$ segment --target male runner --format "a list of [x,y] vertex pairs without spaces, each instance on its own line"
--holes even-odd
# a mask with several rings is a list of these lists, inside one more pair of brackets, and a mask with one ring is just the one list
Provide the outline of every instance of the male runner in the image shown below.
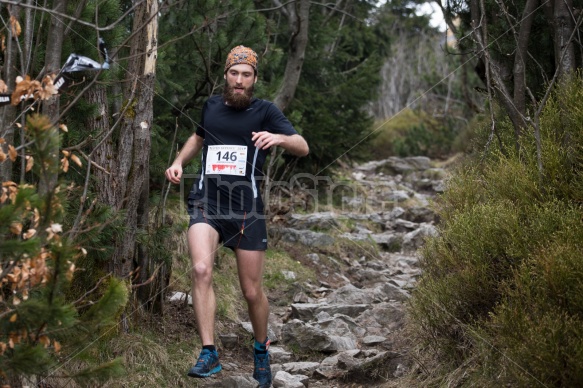
[[200,175],[196,180],[188,197],[188,209],[190,221],[187,237],[192,266],[192,293],[196,323],[203,347],[197,362],[187,374],[193,377],[207,377],[222,370],[214,342],[214,327],[216,303],[212,282],[212,273],[215,255],[219,242],[235,251],[240,285],[246,302],[255,337],[254,352],[255,367],[253,376],[259,383],[259,387],[270,387],[272,378],[269,360],[267,331],[269,311],[268,300],[262,288],[263,265],[267,246],[267,236],[265,220],[263,216],[263,204],[258,188],[258,180],[263,176],[262,169],[269,147],[280,146],[295,156],[305,156],[310,151],[306,142],[295,130],[289,121],[273,103],[253,97],[253,87],[257,80],[257,54],[248,47],[238,46],[229,51],[224,72],[225,84],[222,96],[212,96],[204,105],[200,124],[194,134],[189,138],[173,163],[166,171],[166,178],[173,183],[179,183],[183,172],[183,166],[189,162],[202,150],[202,163]]

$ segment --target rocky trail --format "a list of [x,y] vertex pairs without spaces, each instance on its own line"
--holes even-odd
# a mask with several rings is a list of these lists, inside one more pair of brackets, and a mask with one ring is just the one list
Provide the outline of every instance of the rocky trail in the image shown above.
[[[269,335],[272,342],[270,350],[275,387],[293,388],[310,387],[379,387],[406,374],[411,364],[403,336],[407,300],[419,274],[417,249],[422,246],[425,237],[436,233],[436,216],[430,208],[431,197],[442,191],[446,172],[443,168],[435,168],[426,157],[392,158],[356,166],[351,170],[352,186],[359,188],[350,195],[342,196],[342,210],[301,214],[289,214],[283,223],[270,227],[270,235],[291,246],[301,246],[311,252],[301,257],[302,263],[312,267],[319,276],[317,284],[302,284],[290,305],[281,306],[271,300]],[[241,354],[241,339],[234,329],[219,336],[223,350],[221,355],[224,371],[215,377],[199,382],[203,387],[257,387],[251,376],[252,358],[251,354]],[[334,256],[323,254],[328,246],[334,246],[339,241],[357,246],[358,256],[339,253]],[[251,323],[240,321],[240,329],[251,333]],[[294,279],[295,273],[284,273],[286,279]]]

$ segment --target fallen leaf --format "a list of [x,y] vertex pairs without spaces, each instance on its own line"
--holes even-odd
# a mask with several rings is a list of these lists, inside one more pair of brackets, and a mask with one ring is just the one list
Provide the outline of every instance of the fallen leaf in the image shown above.
[[9,320],[12,324],[13,323],[17,320],[18,315],[16,313],[12,315]]
[[60,124],[59,127],[62,131],[67,132],[68,132],[68,127],[64,124]]

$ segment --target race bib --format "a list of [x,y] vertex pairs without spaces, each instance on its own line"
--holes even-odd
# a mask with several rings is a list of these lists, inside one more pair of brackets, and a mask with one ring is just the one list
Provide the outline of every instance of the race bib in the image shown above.
[[232,175],[245,176],[247,163],[247,146],[223,145],[215,145],[213,146],[208,146],[205,173],[208,175],[216,174],[221,175]]

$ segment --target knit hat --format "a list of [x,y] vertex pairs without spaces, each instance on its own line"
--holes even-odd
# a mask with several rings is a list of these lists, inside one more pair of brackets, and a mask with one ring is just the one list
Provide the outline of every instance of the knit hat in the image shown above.
[[225,65],[225,72],[231,67],[238,64],[247,64],[251,66],[257,73],[257,54],[251,49],[242,45],[234,47],[229,53]]

